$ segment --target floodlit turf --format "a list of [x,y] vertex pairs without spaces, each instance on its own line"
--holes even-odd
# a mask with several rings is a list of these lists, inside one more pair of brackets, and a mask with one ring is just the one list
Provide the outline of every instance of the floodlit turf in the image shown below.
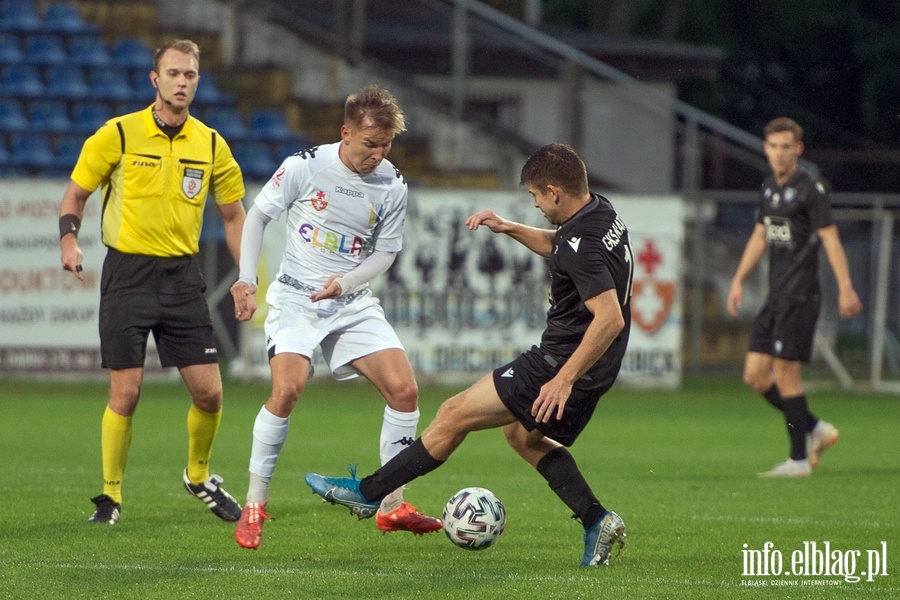
[[[640,392],[618,387],[603,400],[593,420],[572,451],[602,501],[626,520],[628,546],[608,568],[580,569],[582,529],[539,476],[506,446],[500,431],[475,432],[440,470],[410,484],[405,497],[423,511],[438,517],[445,501],[460,487],[486,486],[500,497],[509,512],[507,530],[493,548],[475,553],[456,548],[440,533],[418,538],[405,533],[380,534],[371,520],[357,522],[346,509],[321,503],[302,482],[306,471],[342,476],[353,461],[364,475],[378,466],[377,442],[383,404],[369,385],[312,383],[296,409],[275,480],[260,550],[243,550],[233,541],[233,525],[221,522],[181,488],[186,451],[186,394],[179,384],[147,383],[138,412],[125,483],[122,521],[115,527],[89,524],[90,497],[101,492],[99,426],[107,392],[105,384],[0,383],[0,598],[350,598],[354,599],[395,598],[899,598],[900,593],[900,442],[900,397],[822,391],[810,394],[812,409],[838,426],[842,437],[809,480],[762,480],[755,474],[786,458],[787,444],[783,422],[767,404],[743,388],[738,378],[690,379],[682,392]],[[244,499],[252,422],[268,391],[264,385],[226,385],[226,410],[211,466],[238,500]],[[826,542],[845,573],[859,550],[854,569],[863,580],[852,584],[840,576],[744,576],[746,550],[761,550],[770,541],[769,564],[780,554],[783,572],[791,570],[793,553],[814,541],[820,551]],[[454,390],[422,386],[422,427],[428,424],[441,401]],[[860,575],[886,546],[886,575]]]

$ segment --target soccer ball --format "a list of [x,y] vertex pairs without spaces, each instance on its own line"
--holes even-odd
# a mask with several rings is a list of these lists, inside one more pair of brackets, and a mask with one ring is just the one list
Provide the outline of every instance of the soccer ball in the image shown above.
[[444,530],[448,538],[459,547],[470,550],[480,550],[490,547],[504,531],[506,522],[506,509],[500,500],[489,490],[478,487],[469,487],[459,491],[450,498],[443,511],[442,517]]

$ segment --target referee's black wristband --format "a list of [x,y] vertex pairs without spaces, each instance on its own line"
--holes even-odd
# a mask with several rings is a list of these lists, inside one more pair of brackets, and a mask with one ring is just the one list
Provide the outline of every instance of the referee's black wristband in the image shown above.
[[81,224],[81,219],[77,216],[73,214],[64,214],[59,219],[59,227],[60,239],[68,234],[73,234],[77,237]]

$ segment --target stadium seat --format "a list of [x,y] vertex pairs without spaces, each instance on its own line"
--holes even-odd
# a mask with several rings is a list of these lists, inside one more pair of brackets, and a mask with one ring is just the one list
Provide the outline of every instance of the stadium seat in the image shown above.
[[82,17],[77,7],[69,3],[60,2],[56,2],[48,5],[41,28],[45,31],[49,32],[65,34],[96,34],[100,32],[100,26],[92,23],[85,22]]
[[114,42],[112,49],[112,58],[114,63],[119,66],[127,68],[145,68],[149,70],[153,68],[152,52],[148,44],[139,38],[127,37]]
[[87,98],[92,92],[86,82],[83,68],[73,65],[58,65],[48,68],[46,76],[46,82],[45,95],[51,98],[69,100],[79,100]]
[[42,169],[52,167],[55,159],[49,138],[45,135],[36,133],[14,135],[10,145],[10,165],[30,169]]
[[216,105],[233,106],[236,104],[236,99],[233,94],[222,92],[218,85],[216,75],[208,71],[201,71],[200,82],[194,100],[197,104],[214,106]]
[[274,160],[267,145],[260,142],[242,142],[234,145],[233,150],[234,156],[240,167],[245,178],[253,180],[265,180],[271,177],[278,165]]
[[68,56],[62,37],[52,34],[37,34],[28,37],[25,42],[25,60],[34,65],[58,65],[68,62]]
[[55,167],[64,172],[66,171],[71,172],[79,156],[86,137],[83,135],[70,134],[59,136],[55,145]]
[[101,102],[86,101],[75,104],[72,109],[72,131],[88,134],[92,134],[113,116],[110,108],[107,103]]
[[21,47],[20,41],[16,35],[9,33],[0,33],[0,64],[6,64],[21,63],[24,59],[24,53]]
[[146,103],[152,102],[156,95],[156,89],[152,84],[149,75],[149,70],[137,69],[131,71],[131,77],[130,75],[134,98]]
[[27,130],[28,126],[28,119],[21,103],[15,99],[0,99],[0,134],[4,134],[21,132]]
[[17,0],[0,4],[0,31],[23,33],[31,33],[40,31],[41,27],[41,21],[34,4],[31,0]]
[[248,117],[249,133],[250,137],[262,141],[271,141],[275,142],[288,140],[294,135],[289,127],[283,111],[279,109],[255,109],[250,112]]
[[236,108],[228,107],[211,107],[205,110],[201,119],[206,125],[215,129],[229,142],[243,140],[247,135],[247,129],[239,112]]
[[33,66],[21,64],[13,64],[5,67],[0,78],[0,91],[3,95],[30,98],[41,96],[44,91],[44,86],[37,68]]
[[131,101],[118,103],[113,112],[117,115],[121,115],[144,110],[155,100],[151,97],[141,101],[137,101],[133,100]]
[[77,35],[69,39],[68,48],[69,60],[71,64],[89,67],[95,67],[108,66],[111,62],[111,58],[107,46],[100,37],[93,35]]
[[306,135],[297,132],[292,138],[278,144],[275,151],[275,155],[278,160],[282,161],[287,157],[309,148],[309,141]]
[[125,101],[135,99],[135,93],[131,85],[127,70],[119,67],[111,66],[113,67],[99,67],[90,70],[89,81],[92,95],[97,98],[109,101]]
[[32,102],[29,108],[30,129],[35,131],[58,134],[68,132],[71,128],[71,123],[66,106],[62,101],[38,99]]
[[7,177],[8,175],[5,170],[5,168],[9,163],[9,153],[6,146],[6,142],[4,138],[0,137],[0,169],[4,169],[0,173],[3,177]]

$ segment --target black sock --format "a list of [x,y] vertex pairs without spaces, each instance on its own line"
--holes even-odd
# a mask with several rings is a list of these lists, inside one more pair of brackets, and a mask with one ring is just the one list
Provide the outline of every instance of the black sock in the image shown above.
[[434,470],[445,462],[432,458],[419,437],[413,444],[399,453],[373,474],[362,479],[360,485],[360,491],[367,500],[374,501],[379,501],[395,490],[416,478]]
[[774,383],[769,389],[769,390],[762,394],[769,404],[779,411],[784,413],[784,404],[778,389]]
[[783,398],[785,418],[789,435],[791,450],[790,457],[795,460],[807,459],[806,448],[807,422],[808,413],[806,395],[801,395],[789,398]]
[[[776,384],[773,384],[768,391],[762,394],[763,396],[773,407],[781,412],[784,412],[784,403]],[[807,419],[806,421],[807,433],[811,433],[818,422],[818,418],[809,411],[807,406]]]
[[600,518],[605,509],[596,497],[578,468],[573,458],[566,448],[560,447],[550,451],[540,460],[536,466],[537,471],[546,479],[550,487],[583,524],[586,529],[595,524]]

